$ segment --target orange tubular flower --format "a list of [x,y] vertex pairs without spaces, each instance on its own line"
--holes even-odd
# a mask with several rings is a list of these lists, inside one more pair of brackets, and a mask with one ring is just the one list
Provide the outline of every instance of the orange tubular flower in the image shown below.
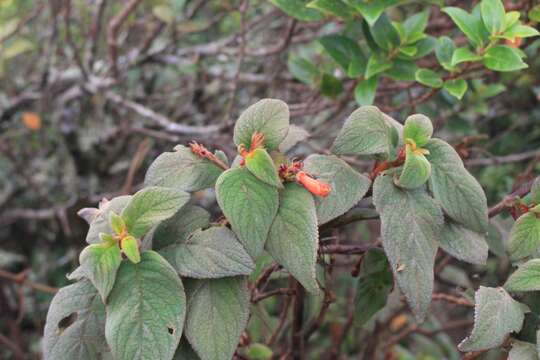
[[328,196],[331,191],[331,186],[327,183],[311,178],[307,173],[303,171],[299,171],[296,175],[296,179],[298,183],[302,184],[305,188],[313,194],[317,196],[324,197]]

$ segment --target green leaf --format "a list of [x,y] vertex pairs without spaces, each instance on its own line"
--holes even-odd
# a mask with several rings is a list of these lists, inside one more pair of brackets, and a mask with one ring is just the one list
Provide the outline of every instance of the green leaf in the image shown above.
[[326,51],[332,58],[335,61],[347,72],[349,69],[352,61],[355,61],[356,66],[363,64],[364,69],[367,59],[356,41],[342,35],[333,34],[331,35],[326,35],[319,39],[319,41]]
[[122,211],[122,216],[126,224],[129,234],[137,238],[139,238],[160,222],[171,217],[181,208],[186,204],[189,199],[189,194],[183,191],[162,187],[147,187],[137,192]]
[[347,4],[339,0],[313,0],[306,5],[307,8],[312,8],[320,11],[324,13],[328,13],[335,16],[348,20],[352,19],[353,13]]
[[427,144],[431,137],[433,133],[433,125],[430,119],[426,116],[422,114],[415,114],[408,117],[405,121],[403,131],[403,135],[404,139],[412,139],[418,147],[422,147]]
[[110,213],[109,220],[110,225],[115,234],[120,234],[126,229],[126,225],[122,217],[115,213],[115,212],[111,211]]
[[373,53],[369,58],[366,67],[364,78],[368,79],[387,70],[392,68],[393,64],[391,61],[386,58],[381,54]]
[[515,223],[514,223],[510,232],[508,249],[512,260],[517,260],[534,254],[540,247],[540,219],[532,212],[528,212],[519,217]]
[[444,81],[444,84],[443,88],[450,94],[460,100],[462,99],[468,88],[468,86],[467,82],[463,79],[452,79]]
[[446,252],[459,260],[467,262],[472,264],[485,265],[488,254],[488,246],[485,235],[470,230],[463,226],[458,224],[448,218],[445,223],[439,239],[439,246]]
[[100,244],[92,244],[83,249],[79,257],[79,260],[82,270],[87,278],[91,281],[94,286],[98,291],[104,303],[115,282],[117,271],[122,260],[120,250],[117,244],[110,245]]
[[271,360],[273,355],[273,351],[270,348],[263,344],[259,343],[251,343],[246,350],[246,354],[250,360]]
[[318,21],[323,19],[324,15],[317,10],[306,7],[308,0],[269,0],[273,5],[279,8],[283,11],[288,15],[302,21]]
[[221,175],[216,184],[216,195],[218,203],[225,216],[229,221],[233,230],[236,234],[242,244],[251,256],[255,258],[262,252],[271,226],[279,206],[279,197],[277,188],[273,187],[262,182],[256,178],[246,168],[234,168],[228,170]]
[[516,23],[505,31],[502,35],[498,36],[506,39],[513,40],[516,38],[525,38],[537,36],[540,34],[537,29],[530,26],[523,25],[519,23]]
[[167,4],[163,4],[152,7],[152,11],[153,15],[160,20],[168,24],[172,24],[175,19],[175,15],[171,6]]
[[535,344],[534,344],[513,339],[512,342],[512,347],[508,355],[508,360],[538,360],[539,356]]
[[115,231],[110,226],[110,216],[111,212],[120,213],[130,200],[131,200],[132,196],[126,196],[128,195],[116,197],[109,201],[104,200],[100,203],[99,210],[93,215],[86,238],[86,243],[94,244],[101,243],[99,233],[111,234]]
[[343,91],[343,86],[341,81],[333,75],[328,73],[323,73],[320,85],[320,89],[322,94],[333,99]]
[[507,30],[517,23],[518,23],[519,19],[521,15],[519,11],[510,11],[506,13],[505,12],[504,27],[505,31]]
[[497,34],[504,30],[505,22],[505,10],[501,0],[482,0],[480,5],[481,7],[481,14],[483,22],[489,32],[493,35]]
[[482,31],[484,27],[483,23],[480,17],[468,13],[464,10],[460,8],[456,7],[446,7],[441,10],[445,13],[450,16],[453,21],[466,36],[474,47],[479,47],[483,45],[483,38]]
[[224,170],[210,161],[193,153],[190,148],[182,145],[179,145],[174,148],[175,152],[165,152],[158,156],[149,167],[145,177],[145,186],[156,186],[167,187],[190,192],[194,192],[214,186],[216,180]]
[[131,262],[135,263],[139,263],[141,259],[140,258],[140,253],[138,241],[132,236],[128,236],[124,238],[120,241],[122,251]]
[[283,141],[287,134],[289,126],[289,110],[287,104],[281,100],[273,99],[263,99],[247,108],[240,116],[235,125],[234,130],[234,141],[236,145],[244,144],[246,148],[250,148],[252,135],[256,132],[264,134],[264,145],[267,150],[274,150],[278,148],[279,144]]
[[540,4],[536,5],[528,11],[528,18],[533,21],[538,22],[540,22]]
[[454,50],[452,57],[451,63],[452,67],[464,62],[473,62],[482,60],[482,56],[479,55],[473,52],[467,47],[461,47]]
[[149,359],[163,360],[172,359],[181,337],[186,310],[186,300],[183,285],[173,268],[159,255],[151,250],[141,254],[141,262],[135,264],[128,261],[123,261],[118,272],[115,284],[109,296],[106,308],[107,314],[105,335],[113,356],[116,360]]
[[249,293],[245,279],[240,277],[207,280],[196,280],[188,283],[186,287],[188,299],[188,309],[185,330],[185,334],[193,348],[203,360],[211,360],[232,359],[249,317]]
[[415,42],[419,40],[425,36],[424,31],[427,25],[429,17],[429,10],[425,10],[407,18],[403,23],[403,27],[405,36],[403,43],[410,44]]
[[286,269],[298,280],[307,291],[317,293],[319,289],[316,279],[315,270],[317,258],[318,240],[317,215],[313,196],[304,188],[294,183],[287,183],[280,195],[280,204],[278,212],[270,229],[266,245],[266,249],[275,260]]
[[293,76],[293,77],[306,84],[312,86],[317,82],[320,75],[320,71],[312,62],[307,59],[297,56],[290,54],[287,64],[289,70]]
[[515,49],[511,47],[504,45],[495,45],[487,50],[484,55],[483,62],[486,67],[491,70],[503,72],[520,70],[528,67],[528,65],[522,60],[519,52]]
[[530,291],[536,291],[540,290],[540,259],[533,259],[528,261],[519,267],[508,279],[504,286],[507,291],[515,292]]
[[327,197],[315,197],[315,201],[319,226],[343,214],[354,206],[362,199],[369,189],[372,181],[367,177],[359,173],[342,160],[335,156],[319,155],[314,154],[307,157],[304,162],[304,170],[318,179],[327,183],[331,186],[332,190]]
[[287,152],[297,145],[297,144],[306,140],[310,137],[310,133],[302,127],[294,125],[291,125],[288,132],[287,136],[279,146],[279,150],[282,154]]
[[157,250],[176,243],[181,243],[187,240],[188,236],[194,232],[195,230],[205,228],[210,226],[210,214],[204,209],[200,207],[189,204],[185,206],[172,217],[160,223],[153,234],[152,243],[152,249]]
[[406,157],[403,169],[396,183],[400,187],[408,189],[415,189],[424,185],[430,176],[431,172],[431,165],[424,155],[420,153],[415,153],[413,149],[408,145],[406,148]]
[[400,39],[399,35],[397,31],[389,19],[385,14],[381,14],[375,23],[370,27],[370,31],[376,44],[381,48],[385,50],[392,50],[400,45]]
[[387,260],[383,252],[375,249],[372,249],[365,254],[362,261],[361,270],[356,289],[355,304],[355,322],[361,326],[365,324],[381,309],[385,306],[389,295],[393,287],[393,278],[391,270]]
[[45,359],[65,360],[80,359],[99,359],[108,350],[104,338],[105,308],[98,293],[89,280],[83,280],[58,290],[52,301],[48,311],[44,332],[43,345]]
[[445,212],[454,220],[470,229],[480,233],[486,233],[488,225],[488,217],[487,200],[482,188],[475,179],[465,168],[461,159],[453,147],[441,140],[437,139],[431,139],[426,148],[430,153],[428,157],[432,167],[432,172],[429,181],[430,188],[436,200],[439,201]]
[[379,80],[378,76],[373,76],[366,80],[360,81],[356,86],[354,92],[356,102],[361,106],[372,105],[374,101]]
[[246,156],[245,161],[246,168],[258,179],[265,183],[279,188],[284,188],[275,165],[273,160],[265,149],[258,148],[251,152]]
[[507,335],[512,332],[517,332],[521,329],[524,318],[525,307],[510,297],[503,288],[490,288],[481,286],[475,295],[475,323],[470,336],[461,342],[458,346],[459,350],[464,351],[482,351],[500,346],[504,341]]
[[428,69],[420,69],[416,71],[415,76],[416,81],[426,86],[427,86],[434,88],[439,88],[443,86],[443,81],[440,75],[435,72],[435,71]]
[[540,204],[540,176],[534,180],[534,181],[531,187],[530,193],[531,195],[531,200],[534,205]]
[[397,59],[393,61],[392,69],[385,70],[384,75],[398,81],[415,81],[415,74],[418,69],[417,65],[413,61]]
[[437,241],[444,221],[442,212],[438,204],[423,189],[413,190],[403,190],[395,186],[393,179],[393,174],[386,172],[376,178],[373,189],[373,201],[381,218],[381,231],[383,246],[400,289],[405,296],[417,320],[421,321],[425,316],[430,304],[434,278],[433,269],[437,247]]
[[337,155],[369,155],[388,154],[391,146],[390,131],[388,126],[385,121],[382,113],[377,107],[371,106],[363,106],[356,110],[349,116],[335,140],[332,148],[332,152]]
[[251,258],[244,248],[238,241],[234,233],[225,227],[212,227],[203,231],[199,230],[194,232],[190,237],[183,242],[171,245],[162,249],[160,252],[173,266],[181,276],[206,279],[207,278],[216,278],[241,275],[248,275],[253,271],[255,266]]
[[23,38],[17,38],[2,50],[1,57],[0,59],[4,60],[8,60],[15,57],[27,52],[34,50],[35,47],[33,43]]
[[453,41],[447,36],[441,36],[437,41],[435,48],[435,53],[438,61],[445,70],[449,71],[453,71],[454,67],[452,64],[452,59],[455,48]]
[[358,11],[359,11],[370,26],[373,26],[378,19],[383,13],[385,9],[393,5],[397,4],[400,0],[379,0],[375,1],[357,0],[349,0],[349,3]]

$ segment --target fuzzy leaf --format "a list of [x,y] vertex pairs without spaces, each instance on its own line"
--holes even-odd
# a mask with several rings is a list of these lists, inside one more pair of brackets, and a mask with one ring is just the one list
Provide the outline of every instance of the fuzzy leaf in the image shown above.
[[198,206],[190,205],[188,204],[181,209],[172,217],[160,223],[153,234],[152,245],[153,249],[158,250],[170,245],[177,243],[181,243],[187,240],[188,236],[196,230],[208,227],[210,224],[210,214],[204,209]]
[[425,185],[431,174],[431,165],[424,155],[415,153],[410,146],[407,146],[406,151],[406,159],[401,173],[396,183],[400,187],[408,189],[415,189]]
[[232,277],[223,279],[203,280],[195,280],[187,283],[188,310],[187,314],[185,332],[190,343],[202,360],[219,360],[232,358],[249,317],[249,293],[245,279],[241,277]]
[[260,180],[265,183],[279,188],[283,188],[283,185],[280,179],[274,162],[266,150],[260,148],[255,150],[246,156],[245,161],[246,167],[254,176]]
[[247,108],[240,116],[235,125],[234,132],[234,141],[236,145],[244,144],[246,148],[250,148],[252,135],[256,132],[264,134],[264,142],[266,149],[271,150],[277,149],[279,145],[285,138],[287,134],[289,126],[289,110],[287,104],[281,100],[273,99],[263,99]]
[[332,150],[335,155],[367,155],[388,154],[391,145],[390,132],[389,128],[385,121],[382,113],[377,107],[371,106],[364,106],[354,111],[348,118],[334,142]]
[[504,341],[507,335],[512,332],[517,332],[521,329],[527,307],[512,299],[504,289],[500,287],[496,288],[490,288],[481,286],[475,295],[475,323],[471,335],[460,343],[457,347],[462,351],[478,351],[490,349],[500,346]]
[[84,249],[81,253],[79,259],[83,273],[89,279],[99,292],[103,302],[105,302],[109,293],[113,286],[116,278],[117,271],[122,260],[120,249],[116,244],[111,245],[105,244],[91,244]]
[[533,259],[528,261],[519,267],[508,279],[504,286],[506,290],[511,291],[536,291],[540,290],[540,259]]
[[110,216],[111,212],[120,213],[133,196],[120,196],[108,201],[102,202],[90,225],[86,238],[86,242],[90,244],[96,244],[101,242],[99,233],[112,234],[113,232],[110,223]]
[[189,194],[183,191],[162,187],[147,187],[137,192],[122,211],[122,215],[127,226],[128,232],[134,237],[139,238],[160,222],[171,217],[181,208],[186,204],[189,199]]
[[449,254],[458,259],[472,264],[485,265],[488,254],[488,245],[486,241],[485,235],[473,231],[448,219],[445,223],[439,239],[439,244],[441,248]]
[[313,196],[302,187],[294,183],[288,183],[280,195],[280,204],[278,212],[270,229],[266,245],[266,249],[274,259],[291,273],[309,292],[316,293],[319,289],[316,279],[315,269],[316,265],[318,244],[318,234],[316,210]]
[[279,146],[279,151],[282,153],[286,153],[294,147],[299,143],[304,141],[309,138],[310,135],[308,131],[300,127],[295,125],[291,125],[288,132],[286,137]]
[[[101,358],[107,347],[104,337],[105,315],[105,308],[96,289],[88,280],[83,280],[63,288],[54,296],[48,311],[43,340],[44,346],[44,360],[96,359]],[[68,319],[74,319],[73,323],[69,323]]]
[[241,275],[249,275],[255,267],[253,261],[242,245],[238,241],[232,231],[225,227],[212,227],[203,231],[199,230],[194,232],[190,237],[183,242],[171,245],[162,249],[160,252],[173,266],[181,276],[206,279],[207,278],[216,278]]
[[440,202],[444,210],[453,220],[464,225],[470,229],[480,233],[486,233],[488,225],[488,217],[487,200],[482,188],[475,179],[465,168],[461,159],[455,150],[450,145],[443,141],[438,139],[432,139],[426,146],[430,153],[428,157],[432,167],[432,172],[429,181],[430,188],[436,200]]
[[531,191],[530,192],[531,196],[531,200],[534,205],[540,204],[540,177],[537,177],[534,181],[531,187]]
[[510,232],[508,249],[509,251],[511,260],[517,260],[534,254],[540,247],[540,220],[534,212],[529,212],[519,217],[515,223],[514,223]]
[[415,142],[418,147],[422,147],[428,142],[431,137],[433,133],[433,126],[431,120],[426,116],[422,114],[415,114],[408,117],[405,121],[403,132],[403,137],[406,139],[411,139]]
[[146,359],[167,360],[172,359],[181,337],[186,310],[186,300],[183,285],[173,268],[158,254],[152,251],[148,251],[141,254],[141,262],[135,264],[128,261],[123,261],[118,272],[116,282],[109,296],[106,308],[107,314],[105,333],[108,344],[115,359],[120,360]]
[[512,347],[508,355],[508,360],[539,360],[539,356],[535,344],[530,343],[516,340],[514,339],[512,342]]
[[430,304],[434,278],[433,269],[438,240],[444,220],[442,212],[437,203],[423,189],[411,190],[402,190],[394,185],[392,173],[384,173],[375,180],[373,191],[373,201],[381,217],[381,232],[384,250],[389,260],[399,287],[406,298],[417,320],[423,320]]
[[262,182],[255,177],[245,168],[232,168],[223,173],[218,180],[216,184],[216,195],[218,203],[224,214],[231,224],[233,230],[250,255],[255,258],[262,252],[272,223],[278,210],[279,201],[278,189]]
[[343,214],[354,206],[362,199],[369,189],[372,181],[367,177],[359,173],[342,160],[335,156],[319,155],[309,155],[304,162],[304,170],[318,179],[329,184],[332,190],[327,197],[315,197],[315,201],[319,226]]
[[224,170],[210,161],[193,153],[190,148],[182,145],[177,145],[173,152],[165,152],[158,156],[149,167],[145,177],[145,186],[156,186],[167,187],[190,192],[198,191],[207,188],[213,187],[216,180]]

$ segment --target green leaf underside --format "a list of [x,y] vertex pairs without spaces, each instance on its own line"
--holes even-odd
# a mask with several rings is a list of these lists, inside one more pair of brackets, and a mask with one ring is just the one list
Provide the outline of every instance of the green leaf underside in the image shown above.
[[403,137],[406,139],[412,139],[416,143],[417,147],[422,147],[428,142],[431,137],[433,133],[433,126],[431,120],[426,116],[422,114],[415,114],[408,117],[405,122],[403,130]]
[[318,232],[316,212],[313,196],[304,188],[294,183],[288,183],[280,194],[280,204],[278,212],[270,229],[266,245],[266,249],[275,260],[291,273],[303,286],[308,292],[317,293],[319,289],[316,279],[315,267],[316,267],[318,243]]
[[153,187],[147,187],[137,192],[123,210],[122,215],[126,223],[128,231],[134,238],[139,238],[160,222],[171,217],[183,206],[189,201],[189,194],[183,191],[162,187]]
[[249,275],[255,267],[253,261],[242,245],[238,241],[232,231],[225,227],[213,227],[203,231],[195,231],[188,239],[181,243],[172,245],[162,249],[160,252],[173,266],[181,276],[206,279],[207,278],[216,278],[241,275]]
[[287,134],[289,126],[289,110],[287,104],[281,100],[271,99],[263,99],[247,108],[240,116],[235,125],[234,132],[234,141],[236,145],[244,144],[246,148],[250,148],[252,135],[256,132],[263,133],[265,147],[268,151],[277,149],[279,145],[285,138]]
[[490,288],[481,286],[475,295],[475,323],[470,336],[461,342],[457,347],[462,351],[479,351],[494,348],[500,346],[504,341],[507,335],[512,332],[516,332],[521,329],[524,318],[525,307],[510,297],[503,288]]
[[439,239],[439,244],[442,249],[449,254],[458,259],[472,264],[485,265],[488,254],[488,245],[486,241],[485,235],[473,231],[449,219],[445,223]]
[[201,157],[193,153],[189,147],[177,145],[174,152],[165,152],[158,156],[149,167],[145,177],[145,186],[158,186],[193,192],[212,187],[214,186],[216,180],[223,171],[220,167],[216,165],[209,160]]
[[[99,358],[107,351],[107,347],[104,336],[105,316],[105,308],[95,287],[87,280],[82,280],[59,290],[53,299],[48,311],[43,340],[44,358],[50,360],[95,359]],[[68,319],[75,319],[67,328],[63,324]]]
[[441,140],[437,139],[433,139],[424,147],[430,152],[429,159],[432,169],[429,181],[429,185],[435,199],[439,201],[445,212],[454,220],[470,229],[480,233],[486,233],[488,225],[488,217],[487,200],[483,190],[476,180],[465,168],[461,159],[453,147]]
[[246,156],[245,160],[246,168],[257,178],[263,182],[270,185],[275,187],[282,188],[283,186],[278,173],[275,165],[272,159],[266,150],[260,148],[253,151],[253,152]]
[[334,143],[332,150],[335,155],[365,155],[388,154],[390,147],[390,132],[388,127],[381,112],[377,107],[371,106],[365,106],[359,108],[350,115],[343,126]]
[[255,258],[262,252],[271,226],[278,209],[279,203],[278,189],[262,182],[255,177],[245,168],[234,168],[228,170],[221,175],[216,184],[216,195],[218,203],[224,214],[230,223],[233,230],[242,244],[251,256]]
[[532,259],[521,265],[518,268],[508,279],[504,286],[506,290],[511,291],[536,291],[540,290],[540,259]]
[[204,360],[219,360],[232,358],[249,317],[249,293],[246,280],[241,277],[207,280],[193,280],[187,284],[188,309],[185,330],[185,334],[196,353]]
[[510,232],[508,249],[512,260],[516,260],[524,258],[533,254],[540,248],[540,220],[534,212],[529,212],[519,217],[515,223],[514,223]]
[[399,186],[408,189],[415,189],[424,185],[430,176],[431,172],[431,166],[429,162],[423,154],[417,154],[407,145],[406,155],[406,159],[401,173],[396,183]]
[[102,242],[99,236],[100,233],[110,234],[114,233],[112,229],[109,222],[110,213],[113,212],[119,214],[127,204],[131,200],[132,196],[125,195],[114,198],[107,202],[103,205],[101,205],[99,211],[96,216],[91,223],[86,237],[86,242],[90,244],[97,244]]
[[120,250],[116,243],[111,246],[103,244],[91,244],[82,251],[79,258],[82,270],[85,275],[97,289],[104,303],[106,301],[107,297],[113,286],[116,278],[116,274],[122,260]]
[[161,360],[172,359],[181,338],[186,310],[186,300],[183,285],[173,268],[158,254],[152,251],[148,251],[141,254],[141,263],[135,264],[128,261],[123,261],[118,272],[116,282],[108,298],[105,334],[114,358],[119,360],[126,359],[152,359]]
[[383,252],[376,250],[371,250],[366,253],[362,262],[361,276],[359,277],[356,290],[355,305],[356,310],[355,322],[360,325],[364,325],[374,315],[385,306],[389,295],[393,287],[393,276],[387,260]]
[[381,217],[381,232],[384,250],[389,260],[400,289],[405,296],[417,320],[421,321],[425,316],[430,304],[434,278],[433,269],[438,240],[444,220],[442,212],[437,203],[423,189],[413,190],[402,190],[394,185],[393,174],[384,173],[375,180],[373,192],[373,201]]
[[152,242],[152,249],[157,250],[176,243],[183,243],[188,237],[192,233],[196,230],[205,228],[210,225],[210,213],[204,209],[198,206],[188,204],[179,210],[175,215],[159,224],[153,235]]
[[319,155],[314,154],[307,157],[304,161],[304,170],[316,178],[331,185],[332,190],[327,197],[315,197],[315,201],[319,226],[343,214],[359,202],[369,190],[371,183],[370,179],[356,171],[344,161],[335,156]]

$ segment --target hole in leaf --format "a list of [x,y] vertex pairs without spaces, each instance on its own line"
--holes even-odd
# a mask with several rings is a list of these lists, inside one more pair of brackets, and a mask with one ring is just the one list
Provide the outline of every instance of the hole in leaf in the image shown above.
[[59,321],[58,324],[58,330],[60,334],[64,331],[76,321],[78,316],[76,312],[73,312]]
[[175,331],[175,329],[171,327],[168,327],[168,332],[170,335],[174,335]]

